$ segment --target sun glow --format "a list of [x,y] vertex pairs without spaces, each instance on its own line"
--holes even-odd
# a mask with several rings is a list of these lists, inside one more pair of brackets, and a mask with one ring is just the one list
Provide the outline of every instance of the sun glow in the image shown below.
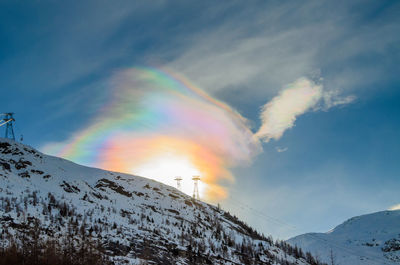
[[99,167],[117,171],[128,172],[133,174],[150,178],[172,186],[176,187],[175,177],[180,176],[182,180],[181,184],[183,192],[189,195],[193,195],[193,182],[191,178],[195,175],[201,176],[201,181],[199,184],[199,190],[200,196],[209,198],[224,198],[226,194],[225,190],[217,185],[212,185],[216,175],[224,179],[232,180],[232,177],[228,171],[223,170],[221,165],[225,161],[203,146],[195,143],[190,139],[177,138],[165,136],[158,136],[152,135],[144,136],[120,135],[111,141],[108,146],[102,147],[106,152],[102,153],[99,158]]
[[[132,171],[136,174],[142,176],[151,176],[152,179],[162,182],[171,186],[175,187],[178,185],[174,179],[178,176],[182,178],[181,183],[181,191],[189,195],[192,195],[194,186],[193,185],[192,177],[196,175],[201,175],[201,172],[185,157],[181,157],[171,154],[160,155],[160,156],[149,159],[149,161],[138,167],[133,168]],[[204,195],[204,191],[203,186],[199,182],[199,190],[200,196]]]

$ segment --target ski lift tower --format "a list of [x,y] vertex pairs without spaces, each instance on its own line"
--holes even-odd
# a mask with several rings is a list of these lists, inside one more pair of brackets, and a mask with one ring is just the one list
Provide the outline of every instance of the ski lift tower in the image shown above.
[[177,183],[177,189],[181,191],[181,184],[182,178],[179,176],[178,176],[174,179]]
[[15,141],[15,137],[14,132],[13,125],[15,121],[14,117],[13,119],[13,114],[15,113],[2,113],[4,114],[0,114],[1,116],[5,116],[1,121],[0,126],[6,125],[5,138],[7,138],[11,139]]
[[198,181],[200,180],[200,176],[193,176],[192,180],[194,181],[194,185],[193,198],[199,200],[200,200],[198,186]]

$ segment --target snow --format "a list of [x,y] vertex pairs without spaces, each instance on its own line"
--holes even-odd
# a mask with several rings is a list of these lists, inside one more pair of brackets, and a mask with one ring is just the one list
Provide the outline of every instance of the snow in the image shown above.
[[[327,233],[310,233],[297,236],[288,240],[289,244],[296,245],[311,252],[326,262],[330,262],[331,250],[336,260],[337,264],[345,265],[364,264],[378,265],[387,264],[400,264],[400,210],[395,210],[391,211],[384,211],[360,216],[351,218]],[[398,245],[398,250],[386,251],[390,242]]]
[[[203,245],[203,255],[214,261],[218,259],[218,264],[241,264],[242,253],[237,253],[238,246],[244,242],[255,250],[261,243],[263,250],[259,250],[261,263],[279,264],[275,261],[280,259],[301,265],[307,264],[303,258],[297,259],[289,255],[269,241],[249,234],[247,226],[227,213],[210,204],[195,200],[174,188],[147,178],[82,166],[61,158],[45,155],[28,146],[0,137],[0,189],[1,201],[0,214],[1,232],[15,233],[11,224],[26,222],[26,218],[33,217],[40,221],[42,230],[51,231],[53,238],[66,233],[69,223],[77,222],[88,230],[96,226],[101,230],[93,233],[92,237],[102,241],[105,246],[117,244],[120,251],[109,250],[116,264],[141,264],[144,258],[156,261],[166,257],[175,259],[173,264],[187,264],[187,259],[183,256],[171,257],[171,249],[178,251],[186,251],[190,243],[199,251]],[[152,257],[145,257],[138,255],[149,242],[153,252]],[[60,205],[65,203],[73,212],[70,217],[61,215]],[[11,200],[12,209],[7,210],[4,203]],[[51,206],[52,195],[59,206]],[[226,246],[229,239],[233,241],[232,246]],[[43,233],[41,237],[48,237],[51,235]]]

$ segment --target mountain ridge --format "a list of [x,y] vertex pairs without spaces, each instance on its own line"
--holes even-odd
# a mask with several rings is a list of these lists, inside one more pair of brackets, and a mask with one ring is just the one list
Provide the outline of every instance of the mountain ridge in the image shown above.
[[[321,264],[309,253],[305,253],[281,241],[274,242],[271,237],[265,237],[231,214],[212,205],[196,200],[172,187],[143,177],[82,166],[64,159],[43,154],[28,146],[6,139],[0,138],[0,215],[2,246],[7,246],[14,243],[17,247],[26,241],[34,244],[35,240],[55,240],[69,242],[70,246],[79,245],[88,238],[99,246],[98,250],[112,263],[117,264],[313,264]],[[27,231],[33,232],[35,239]]]

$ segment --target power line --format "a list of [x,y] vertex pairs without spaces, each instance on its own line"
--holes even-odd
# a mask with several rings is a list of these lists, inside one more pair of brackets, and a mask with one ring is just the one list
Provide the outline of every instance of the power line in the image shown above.
[[[234,199],[230,198],[238,204],[240,204],[245,208],[255,213],[261,218],[267,221],[271,220],[277,224],[280,225],[290,227],[291,229],[300,230],[299,228],[286,222],[276,218],[267,215],[251,207],[246,204]],[[311,237],[319,241],[324,241],[324,243],[342,250],[342,251],[347,253],[353,256],[356,256],[362,258],[368,258],[373,261],[377,262],[377,264],[381,264],[382,261],[377,259],[373,256],[365,255],[362,256],[355,252],[351,251],[347,249],[342,246],[332,242],[332,241],[318,237],[315,235],[311,234],[307,234],[307,236]],[[388,264],[386,263],[384,262],[384,264]],[[265,219],[267,218],[268,220]]]
[[[272,221],[279,225],[288,227],[292,229],[297,230],[299,231],[300,229],[294,225],[288,223],[278,218],[272,217],[264,213],[259,211],[244,203],[236,199],[232,198],[232,196],[230,196],[230,200],[234,201],[237,204],[239,204],[246,209],[246,208],[251,211],[255,213],[261,218],[267,221]],[[310,233],[306,235],[317,240],[321,242],[322,241],[328,245],[333,246],[353,256],[355,256],[361,258],[367,258],[372,261],[377,263],[378,264],[389,264],[381,260],[379,260],[375,257],[368,255],[361,255],[342,246],[337,244],[337,243],[327,239],[321,238],[317,236]]]

